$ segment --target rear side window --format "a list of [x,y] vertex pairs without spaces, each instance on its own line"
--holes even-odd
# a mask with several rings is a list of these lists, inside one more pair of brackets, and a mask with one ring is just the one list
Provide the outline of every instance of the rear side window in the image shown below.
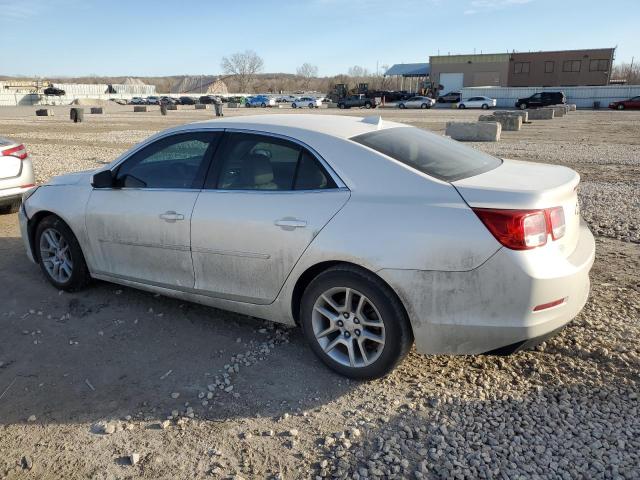
[[373,149],[426,174],[444,181],[451,182],[483,173],[498,167],[502,163],[500,159],[468,147],[459,143],[420,129],[411,127],[396,127],[363,134],[352,138],[351,140]]

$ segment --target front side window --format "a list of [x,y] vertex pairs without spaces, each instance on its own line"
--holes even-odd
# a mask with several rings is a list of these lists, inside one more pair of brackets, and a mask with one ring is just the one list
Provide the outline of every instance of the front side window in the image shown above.
[[193,132],[174,135],[160,139],[145,147],[131,156],[117,169],[115,177],[115,185],[120,188],[171,188],[182,189],[201,188],[210,153],[218,142],[221,134],[217,132]]
[[216,186],[214,188],[226,190],[250,190],[273,191],[308,190],[335,188],[335,183],[318,162],[306,149],[290,141],[264,135],[243,133],[229,133],[221,152],[216,161],[219,165],[216,172],[217,180],[206,182]]
[[377,151],[417,170],[431,176],[444,181],[451,182],[483,173],[498,167],[502,163],[500,159],[426,131],[412,127],[397,127],[371,132],[353,137],[351,140]]
[[536,93],[529,98],[532,100],[537,101],[541,100],[541,95],[540,93]]

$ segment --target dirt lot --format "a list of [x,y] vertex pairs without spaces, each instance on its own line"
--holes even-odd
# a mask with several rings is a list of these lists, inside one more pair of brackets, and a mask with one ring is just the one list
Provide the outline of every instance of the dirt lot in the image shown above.
[[[505,132],[500,143],[473,146],[504,157],[563,164],[577,170],[583,178],[580,194],[583,213],[597,236],[597,256],[592,275],[592,294],[584,311],[559,335],[535,350],[506,357],[425,357],[412,352],[406,361],[386,379],[365,383],[348,381],[325,369],[307,348],[299,330],[100,282],[82,292],[71,294],[55,291],[25,256],[15,215],[0,215],[0,478],[333,478],[640,478],[640,244],[640,112],[578,112],[564,118],[525,125],[522,132]],[[86,115],[85,123],[73,124],[68,119],[68,108],[55,107],[56,117],[35,117],[30,107],[0,109],[0,135],[22,140],[32,154],[39,183],[60,173],[97,167],[153,133],[168,126],[210,118],[212,113],[187,107],[162,118],[157,110],[140,114],[114,104],[105,115]],[[452,119],[476,119],[479,112],[445,110],[411,111],[382,110],[381,116],[439,132]],[[264,113],[259,110],[226,110],[228,115]],[[363,111],[353,110],[339,114],[362,115]],[[316,115],[340,112],[321,110]]]

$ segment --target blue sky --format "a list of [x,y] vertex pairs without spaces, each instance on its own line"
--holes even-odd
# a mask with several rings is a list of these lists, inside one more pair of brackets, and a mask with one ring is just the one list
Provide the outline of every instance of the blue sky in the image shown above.
[[350,66],[360,65],[374,72],[377,65],[428,61],[429,54],[553,50],[618,46],[616,62],[640,61],[640,0],[443,0],[310,0],[306,1],[246,0],[227,1],[205,0],[152,1],[148,0],[0,0],[2,63],[0,73],[48,76],[212,74],[221,73],[220,62],[222,56],[252,48],[264,59],[266,72],[295,72],[296,67],[307,61],[318,66],[320,75],[345,74]]

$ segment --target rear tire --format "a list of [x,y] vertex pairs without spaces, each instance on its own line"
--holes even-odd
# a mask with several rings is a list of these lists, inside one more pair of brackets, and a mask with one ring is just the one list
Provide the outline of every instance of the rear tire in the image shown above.
[[369,102],[367,102],[364,104],[364,108],[366,109],[370,109],[372,106],[373,105]]
[[296,103],[292,103],[291,106],[293,109],[297,108],[297,107]]
[[17,213],[20,207],[21,203],[20,201],[16,201],[8,205],[0,206],[0,215],[9,214]]
[[[304,334],[312,350],[328,367],[344,376],[356,379],[373,379],[388,375],[408,353],[413,343],[413,336],[410,324],[401,302],[393,291],[376,276],[371,273],[353,266],[345,265],[330,268],[317,276],[308,286],[303,294],[300,310],[300,318]],[[345,301],[348,294],[351,301]]]
[[406,107],[407,106],[403,103],[400,103],[399,106],[400,109],[405,109]]
[[38,260],[42,271],[49,282],[56,288],[67,291],[73,291],[80,290],[90,282],[90,275],[80,246],[74,234],[64,221],[55,215],[50,215],[41,220],[36,229],[34,244]]
[[346,107],[344,103],[339,103],[338,106],[339,109],[345,109]]

